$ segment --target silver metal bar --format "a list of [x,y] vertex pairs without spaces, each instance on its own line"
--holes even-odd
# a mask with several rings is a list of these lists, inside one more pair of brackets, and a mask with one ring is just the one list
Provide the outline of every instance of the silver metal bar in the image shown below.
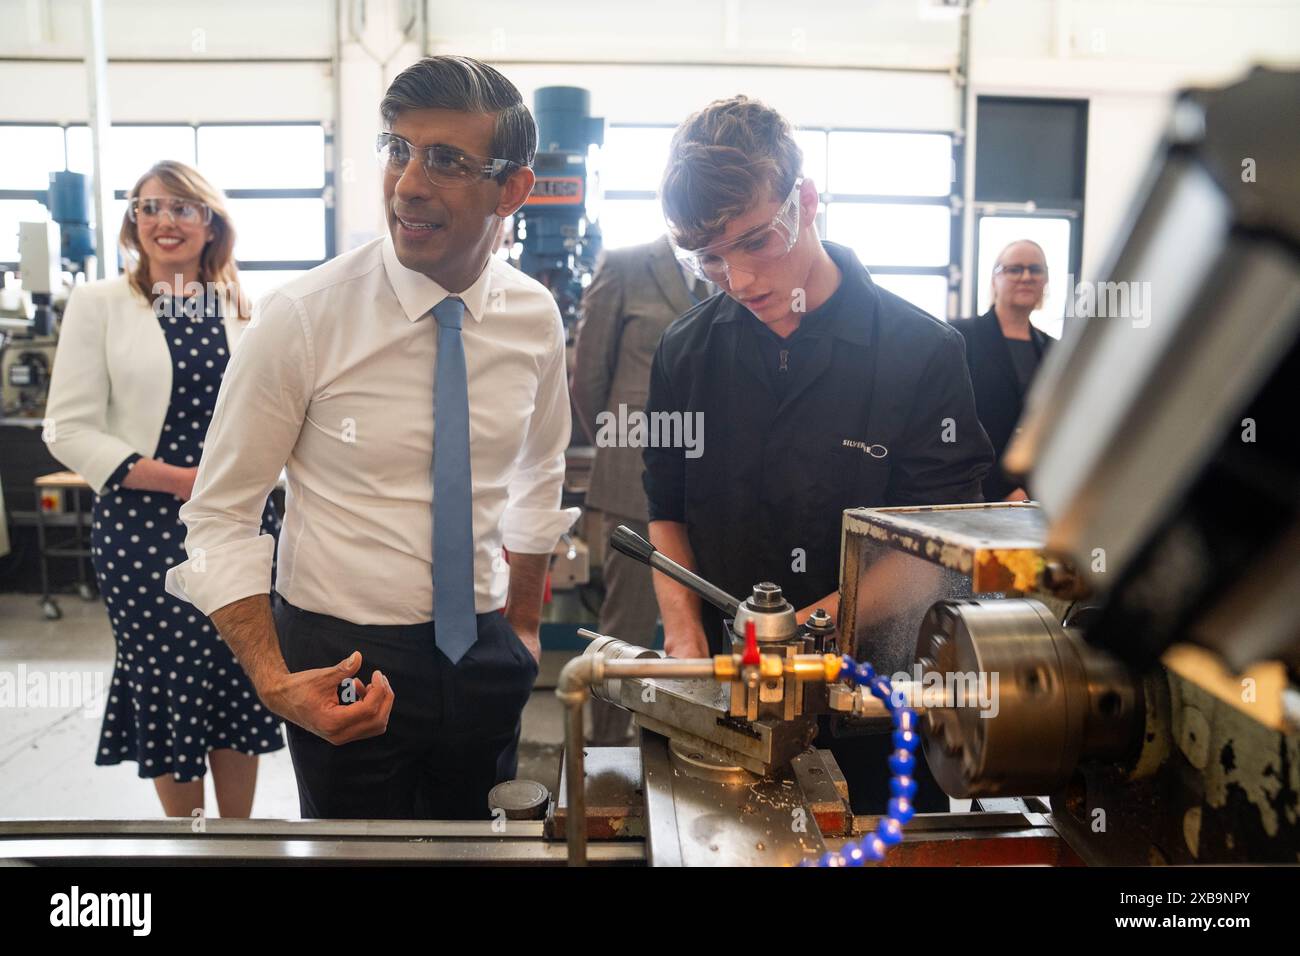
[[665,556],[648,541],[624,525],[619,525],[610,536],[610,546],[627,556],[646,564],[676,581],[716,607],[726,616],[734,618],[739,610],[738,599]]
[[60,819],[0,819],[0,840],[7,837],[134,836],[176,837],[188,835],[259,839],[273,838],[302,839],[317,837],[415,839],[427,838],[492,839],[507,837],[542,838],[544,826],[542,821],[506,820],[504,834],[498,821],[323,820],[243,819],[205,818],[200,832],[195,832],[196,820],[187,817],[149,820]]
[[665,556],[660,551],[654,551],[648,562],[650,566],[688,588],[720,610],[726,616],[734,617],[739,610],[739,600],[694,574]]
[[643,728],[640,732],[643,775],[643,796],[645,803],[645,853],[647,862],[652,866],[682,867],[682,854],[678,830],[672,782],[673,776],[667,739]]
[[[906,826],[906,832],[1002,829],[1030,828],[1048,825],[1044,815],[1033,813],[1009,812],[945,812],[916,814]],[[853,834],[858,835],[875,831],[883,817],[879,815],[855,815],[853,822]]]
[[711,658],[691,659],[659,658],[661,659],[631,659],[605,660],[602,678],[645,677],[697,679],[702,678],[713,678],[715,664]]
[[[196,862],[249,861],[276,862],[373,862],[539,864],[561,865],[568,859],[565,846],[538,839],[456,840],[409,840],[405,841],[306,839],[244,840],[195,834],[186,837],[144,838],[44,838],[0,840],[0,859],[26,861],[64,861],[81,859],[111,861],[139,859],[157,862],[176,860]],[[644,845],[636,841],[613,841],[593,846],[590,856],[592,863],[632,863],[645,861]]]
[[963,148],[963,193],[961,197],[961,260],[958,264],[960,273],[957,310],[949,319],[975,314],[974,305],[978,299],[975,266],[977,254],[975,219],[975,154],[977,134],[975,119],[977,103],[974,87],[971,81],[972,12],[967,1],[962,7],[957,66],[954,79],[958,101],[956,138],[960,138]]
[[94,205],[96,217],[95,240],[97,263],[97,278],[110,278],[117,275],[117,256],[106,223],[106,215],[111,207],[112,195],[111,188],[107,182],[104,158],[110,130],[110,113],[104,33],[104,20],[102,0],[84,0],[84,25],[86,33],[85,61],[88,87],[89,128],[91,135]]
[[569,865],[585,867],[587,847],[586,823],[584,753],[585,742],[584,719],[585,708],[582,701],[588,695],[585,690],[576,705],[566,701],[565,738],[565,748],[564,755],[569,814],[566,829]]

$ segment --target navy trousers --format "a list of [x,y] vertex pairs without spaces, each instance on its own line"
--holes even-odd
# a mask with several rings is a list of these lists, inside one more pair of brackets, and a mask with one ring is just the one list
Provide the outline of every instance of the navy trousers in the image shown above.
[[437,647],[434,624],[364,626],[294,607],[276,594],[274,614],[280,646],[290,672],[334,665],[357,649],[363,655],[359,676],[369,687],[374,669],[380,669],[392,684],[394,700],[387,731],[380,736],[337,746],[291,723],[286,724],[303,819],[490,819],[487,796],[493,785],[515,777],[521,715],[537,675],[537,663],[499,611],[477,615],[478,641],[455,666]]

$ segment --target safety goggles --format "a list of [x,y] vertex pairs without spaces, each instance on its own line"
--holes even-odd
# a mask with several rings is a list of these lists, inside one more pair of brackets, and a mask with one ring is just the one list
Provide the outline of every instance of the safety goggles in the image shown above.
[[165,214],[174,224],[191,225],[209,224],[212,218],[212,209],[204,203],[191,200],[168,198],[137,198],[130,201],[128,208],[128,217],[132,223],[159,221]]
[[799,231],[801,179],[797,179],[789,194],[776,214],[770,222],[757,226],[731,239],[694,250],[675,249],[676,255],[683,265],[698,277],[719,285],[729,284],[731,268],[753,273],[756,263],[777,261],[787,255],[796,243]]
[[434,144],[422,147],[413,144],[396,134],[386,132],[378,135],[376,142],[377,158],[382,168],[389,173],[400,175],[404,172],[413,155],[420,155],[422,168],[432,185],[446,188],[463,188],[486,179],[498,177],[519,168],[521,164],[506,159],[478,157],[446,144]]

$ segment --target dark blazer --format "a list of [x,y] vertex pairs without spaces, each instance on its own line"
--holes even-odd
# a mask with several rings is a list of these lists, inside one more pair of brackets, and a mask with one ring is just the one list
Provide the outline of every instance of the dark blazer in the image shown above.
[[[997,462],[984,480],[983,491],[986,501],[998,501],[1021,485],[1021,481],[1005,472],[1001,465],[1001,459],[1015,431],[1023,410],[1023,400],[1010,351],[1003,336],[995,311],[991,308],[988,312],[973,319],[953,320],[950,325],[965,338],[965,354],[974,391],[978,416],[993,446]],[[1041,360],[1055,340],[1031,326],[1031,339],[1037,347]]]
[[[582,320],[577,341],[572,393],[581,428],[594,443],[598,430],[597,416],[606,410],[617,416],[620,403],[630,411],[644,411],[653,357],[666,328],[696,304],[666,235],[651,243],[605,252],[581,303]],[[597,447],[586,503],[604,512],[645,521],[647,508],[642,482],[643,461],[640,447]]]

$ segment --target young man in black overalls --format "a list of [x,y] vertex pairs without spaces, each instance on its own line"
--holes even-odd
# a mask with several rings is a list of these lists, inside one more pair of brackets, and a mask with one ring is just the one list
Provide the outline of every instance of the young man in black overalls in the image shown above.
[[[837,617],[841,518],[845,508],[979,502],[981,480],[992,464],[991,446],[978,420],[960,334],[874,283],[850,249],[819,239],[814,222],[819,198],[814,182],[801,177],[802,157],[788,123],[775,111],[743,96],[715,102],[688,119],[675,134],[662,190],[665,218],[686,262],[723,290],[679,319],[663,337],[653,365],[647,411],[702,415],[703,449],[648,447],[645,453],[650,539],[665,555],[742,598],[759,580],[779,583],[802,623],[818,606]],[[654,576],[670,656],[697,657],[729,650],[718,613],[674,581]],[[883,811],[887,798],[889,735],[834,739],[823,733],[818,745],[830,747],[848,778],[855,812]],[[918,810],[946,810],[949,806],[923,766],[918,767]]]

